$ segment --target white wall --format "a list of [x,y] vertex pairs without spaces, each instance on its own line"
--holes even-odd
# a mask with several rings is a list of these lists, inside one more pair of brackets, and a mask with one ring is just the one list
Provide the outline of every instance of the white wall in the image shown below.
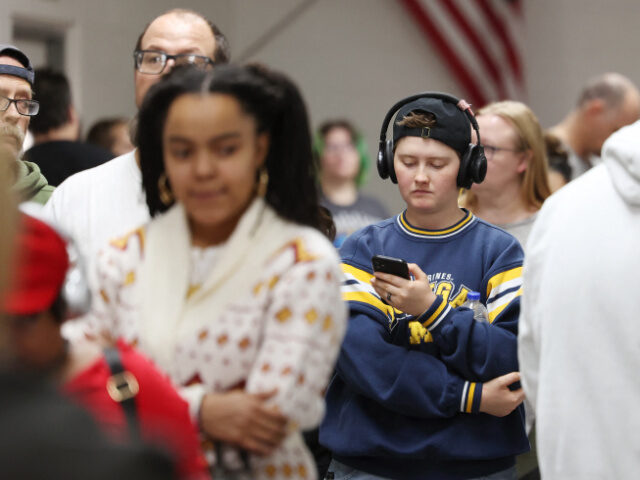
[[640,72],[638,28],[640,24],[640,2],[635,0],[529,0],[525,2],[527,23],[527,76],[529,88],[529,103],[539,117],[544,126],[550,126],[560,121],[568,110],[574,106],[581,87],[588,78],[609,71],[616,71],[629,77],[636,85],[640,85]]
[[[285,71],[298,82],[306,97],[314,126],[327,117],[348,116],[365,132],[371,154],[375,156],[381,121],[389,106],[403,96],[423,90],[440,90],[465,96],[397,0],[317,0],[294,22],[263,46],[251,59],[262,61]],[[68,27],[70,41],[67,70],[72,80],[76,98],[86,125],[101,116],[134,113],[131,51],[138,35],[150,18],[167,9],[178,6],[194,8],[214,20],[230,39],[232,55],[236,58],[289,12],[306,0],[1,0],[0,41],[10,41],[12,18],[26,16]],[[640,1],[633,0],[525,0],[526,36],[526,70],[530,104],[545,126],[556,124],[574,103],[580,87],[588,77],[606,71],[619,71],[640,85],[637,28],[640,23]],[[393,210],[400,210],[402,203],[393,184],[379,180],[373,167],[366,190],[384,199]]]
[[[390,0],[321,0],[314,3],[297,21],[254,56],[253,60],[259,60],[285,71],[298,82],[306,97],[314,126],[329,117],[344,116],[353,120],[365,134],[372,160],[369,182],[365,190],[383,199],[392,211],[400,211],[402,202],[392,182],[379,179],[375,170],[375,158],[382,119],[391,105],[404,96],[424,90],[436,90],[457,93],[457,87],[418,29],[398,3]],[[234,48],[239,53],[265,30],[269,11],[287,11],[298,2],[290,0],[269,1],[251,0],[236,3],[236,20],[240,25],[237,30],[238,37],[234,39]]]

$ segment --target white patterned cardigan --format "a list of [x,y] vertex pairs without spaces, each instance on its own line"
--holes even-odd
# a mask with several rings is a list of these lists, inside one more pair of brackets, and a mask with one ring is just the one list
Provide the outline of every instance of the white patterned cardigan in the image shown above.
[[[229,240],[219,249],[215,266],[201,285],[190,285],[191,247],[185,212],[179,205],[145,226],[114,242],[100,254],[98,261],[98,290],[94,296],[94,308],[89,322],[94,332],[105,332],[137,346],[168,374],[190,404],[192,415],[196,417],[203,395],[207,392],[223,392],[240,387],[251,393],[278,390],[272,402],[290,419],[290,433],[278,450],[270,457],[251,457],[252,478],[316,478],[315,466],[299,431],[318,425],[324,413],[324,391],[336,360],[346,325],[347,311],[340,294],[341,271],[337,254],[330,242],[315,230],[284,221],[259,198],[247,210]],[[230,448],[223,456],[237,463],[237,455]]]

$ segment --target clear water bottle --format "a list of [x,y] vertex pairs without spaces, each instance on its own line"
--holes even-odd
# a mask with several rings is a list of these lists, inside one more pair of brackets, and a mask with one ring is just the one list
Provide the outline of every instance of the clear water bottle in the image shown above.
[[466,300],[461,307],[470,308],[474,313],[474,320],[481,322],[488,322],[488,313],[487,309],[484,304],[480,300],[480,292],[470,291],[467,295]]

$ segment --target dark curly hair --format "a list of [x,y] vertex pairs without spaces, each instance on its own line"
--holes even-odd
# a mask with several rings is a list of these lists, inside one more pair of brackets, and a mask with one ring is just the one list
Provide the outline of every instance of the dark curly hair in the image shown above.
[[150,214],[154,216],[167,210],[170,206],[162,203],[159,194],[158,181],[164,171],[162,135],[169,108],[176,99],[182,95],[195,93],[208,94],[214,93],[229,95],[237,100],[244,112],[256,120],[257,134],[268,133],[270,141],[265,163],[269,178],[265,200],[282,217],[299,224],[311,226],[326,234],[330,232],[332,221],[325,212],[319,208],[315,175],[316,167],[312,153],[310,129],[304,100],[295,84],[284,75],[259,65],[236,66],[222,65],[209,72],[189,66],[176,68],[162,80],[151,88],[145,98],[140,109],[136,140],[139,150],[142,181]]

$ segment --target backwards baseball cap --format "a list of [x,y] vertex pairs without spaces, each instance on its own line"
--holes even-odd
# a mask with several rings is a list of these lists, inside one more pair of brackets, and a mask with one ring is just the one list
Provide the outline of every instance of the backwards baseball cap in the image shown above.
[[34,83],[34,70],[28,57],[23,52],[13,45],[5,44],[0,44],[0,56],[8,56],[16,60],[22,64],[23,68],[17,66],[4,64],[0,63],[0,74],[4,74],[16,76],[25,79],[32,87]]
[[[439,98],[425,98],[418,99],[403,106],[397,113],[393,126],[393,140],[395,145],[399,139],[408,136],[413,136],[437,140],[452,148],[462,156],[471,142],[471,124],[466,114],[453,103],[444,101]],[[435,125],[431,127],[410,127],[398,124],[406,116],[413,112],[418,113],[424,112],[431,113],[435,118]]]
[[13,263],[11,279],[5,296],[3,308],[4,312],[13,315],[29,315],[43,312],[50,308],[59,294],[64,283],[69,265],[66,242],[48,225],[28,215],[21,214],[15,246],[17,255]]

